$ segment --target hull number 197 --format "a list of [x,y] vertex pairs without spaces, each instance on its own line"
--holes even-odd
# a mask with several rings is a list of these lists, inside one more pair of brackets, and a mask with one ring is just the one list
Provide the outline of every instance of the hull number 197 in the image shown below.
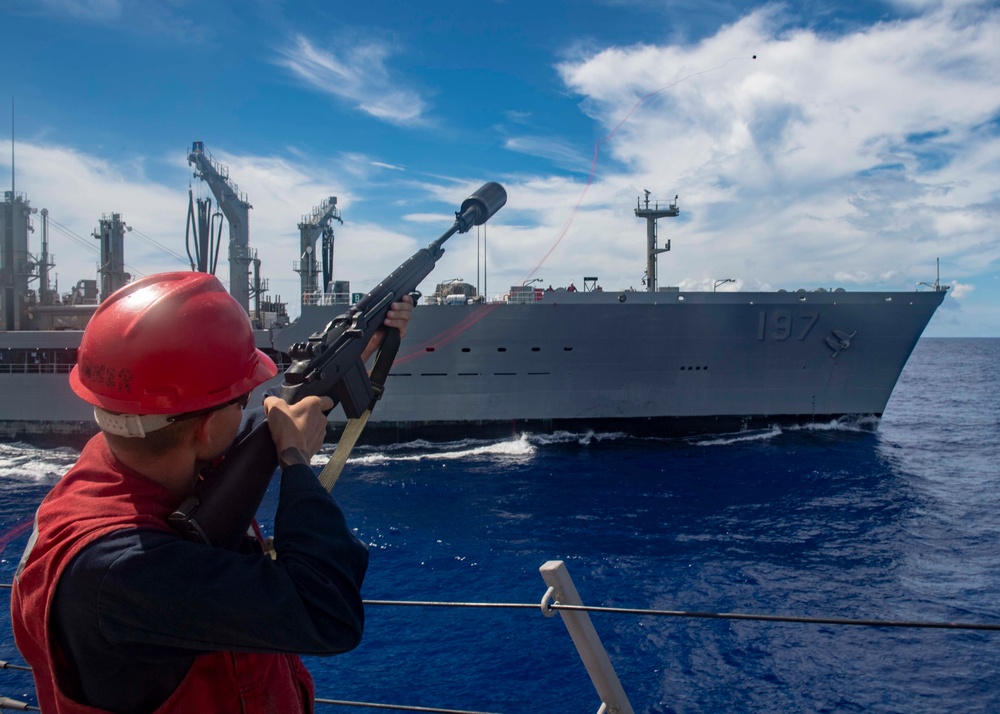
[[757,340],[762,341],[768,340],[783,341],[793,337],[799,341],[803,341],[819,318],[818,312],[803,312],[793,315],[791,310],[775,310],[771,311],[759,311]]

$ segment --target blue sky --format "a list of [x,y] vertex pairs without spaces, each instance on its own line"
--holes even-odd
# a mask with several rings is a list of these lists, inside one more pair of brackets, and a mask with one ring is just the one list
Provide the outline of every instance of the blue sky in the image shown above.
[[0,99],[0,171],[10,177],[11,99],[15,110],[17,189],[54,219],[49,238],[62,291],[96,274],[97,246],[91,235],[103,213],[120,212],[130,227],[125,260],[136,275],[183,267],[188,185],[208,197],[208,187],[193,179],[185,158],[193,140],[202,141],[253,203],[249,234],[272,290],[297,307],[298,221],[327,196],[337,196],[345,224],[336,228],[335,273],[361,292],[448,227],[461,200],[483,181],[498,180],[508,189],[508,205],[487,225],[484,250],[476,234],[453,237],[430,282],[460,277],[495,296],[532,277],[559,287],[595,274],[605,289],[641,288],[646,230],[632,212],[643,189],[662,202],[679,195],[681,217],[661,220],[660,235],[673,249],[660,257],[659,283],[697,291],[731,277],[719,290],[823,288],[910,290],[935,279],[935,260],[941,258],[941,281],[954,287],[926,333],[933,336],[1000,336],[1000,8],[972,0],[908,0],[857,3],[605,0],[441,2],[227,2],[99,0],[3,0],[0,4]]

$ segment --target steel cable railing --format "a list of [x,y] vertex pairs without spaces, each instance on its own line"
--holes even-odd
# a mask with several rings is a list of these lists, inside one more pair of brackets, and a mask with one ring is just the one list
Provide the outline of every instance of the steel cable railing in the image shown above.
[[[717,619],[784,623],[885,628],[946,629],[955,630],[1000,631],[1000,623],[979,623],[822,617],[737,613],[595,606],[565,603],[553,600],[555,587],[550,586],[540,603],[502,603],[446,601],[363,600],[365,606],[425,607],[540,610],[547,618],[559,611],[565,617],[571,613],[599,613],[638,616],[701,619]],[[321,698],[315,698],[317,704],[400,711],[423,712],[438,714],[500,714],[491,712],[416,706],[403,704],[371,703]],[[5,697],[0,697],[0,709],[39,710],[31,705]],[[0,661],[0,669],[30,671],[30,667]],[[564,570],[561,563],[552,560],[543,570],[553,564]],[[12,589],[12,584],[0,583],[0,589]],[[567,623],[572,636],[574,629]]]

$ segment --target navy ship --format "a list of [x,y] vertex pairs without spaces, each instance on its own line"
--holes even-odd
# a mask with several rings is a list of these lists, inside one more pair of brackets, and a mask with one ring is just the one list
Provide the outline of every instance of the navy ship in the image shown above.
[[[657,256],[670,248],[657,246],[657,220],[680,214],[676,199],[667,205],[650,202],[648,194],[636,204],[635,215],[646,220],[646,290],[604,291],[586,276],[580,289],[542,290],[531,285],[513,286],[502,301],[486,301],[468,284],[443,284],[414,311],[407,335],[362,439],[374,444],[415,439],[448,440],[473,436],[498,437],[526,432],[619,432],[640,436],[674,437],[858,418],[877,424],[911,352],[948,290],[938,282],[913,292],[782,291],[772,292],[689,292],[657,285]],[[25,195],[6,191],[2,217],[4,249],[0,281],[0,390],[0,438],[17,439],[93,434],[95,430],[90,407],[75,397],[67,383],[83,329],[100,298],[129,281],[122,260],[124,225],[118,213],[103,217],[98,232],[102,252],[100,281],[83,281],[64,297],[48,288],[49,259],[43,209],[43,245],[40,259],[30,255],[26,242],[33,210]],[[317,331],[359,297],[346,281],[332,280],[333,221],[342,221],[333,196],[324,200],[299,222],[302,261],[295,264],[301,283],[301,315],[291,323],[280,300],[268,300],[256,257],[249,247],[248,200],[197,141],[187,156],[196,174],[208,184],[229,224],[230,286],[257,328],[258,345],[285,366],[289,347]],[[212,269],[222,238],[220,221],[216,239],[210,208],[191,201],[188,226],[197,238],[189,252],[197,269]],[[331,414],[331,440],[344,423],[342,411]]]
[[[633,435],[674,437],[882,415],[906,360],[946,292],[942,289],[919,292],[661,292],[545,291],[530,303],[442,304],[417,308],[386,386],[386,392],[367,425],[366,439],[390,442],[421,438],[440,440],[470,435],[501,436],[524,432],[622,432]],[[279,336],[282,342],[306,339],[309,328],[327,318],[304,306],[302,317]]]

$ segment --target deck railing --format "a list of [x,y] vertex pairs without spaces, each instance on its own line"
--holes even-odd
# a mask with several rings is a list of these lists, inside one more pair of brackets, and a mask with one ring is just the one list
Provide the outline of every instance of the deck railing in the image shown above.
[[[886,620],[790,616],[766,614],[736,613],[588,606],[583,603],[563,561],[548,561],[539,569],[547,588],[539,603],[509,603],[365,600],[364,606],[426,607],[502,609],[539,609],[546,618],[559,613],[594,684],[600,703],[597,714],[635,714],[589,616],[589,612],[608,613],[645,617],[652,616],[701,619],[719,619],[882,628],[910,628],[1000,632],[1000,623],[982,623]],[[444,714],[501,714],[496,712],[327,699],[317,697],[316,704]],[[33,705],[0,696],[0,709],[37,710]],[[30,671],[29,667],[0,661],[0,669]],[[0,588],[11,589],[11,584],[0,584]]]

